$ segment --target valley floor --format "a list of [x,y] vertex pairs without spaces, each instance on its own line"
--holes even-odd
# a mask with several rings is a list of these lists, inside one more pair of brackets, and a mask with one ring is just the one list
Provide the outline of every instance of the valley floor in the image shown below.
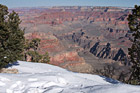
[[76,73],[68,71],[59,67],[46,64],[38,63],[34,63],[28,62],[18,61],[14,66],[9,68],[15,68],[19,70],[19,74],[10,74],[0,73],[0,93],[140,93],[140,86],[136,86],[124,84],[114,80],[104,77],[96,75],[84,74],[80,73]]

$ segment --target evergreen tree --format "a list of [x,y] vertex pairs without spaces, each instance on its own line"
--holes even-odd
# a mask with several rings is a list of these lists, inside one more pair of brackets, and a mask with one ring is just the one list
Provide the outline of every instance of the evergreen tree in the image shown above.
[[36,38],[32,39],[32,40],[29,45],[29,47],[33,49],[35,51],[37,51],[38,48],[41,40],[37,38]]
[[12,63],[23,58],[23,55],[22,55],[24,47],[24,31],[20,29],[19,25],[21,22],[17,13],[13,11],[12,13],[8,13],[8,8],[5,6],[0,4],[0,68],[7,66],[10,63]]
[[50,62],[50,58],[48,52],[47,52],[43,55],[41,63],[49,63]]
[[24,50],[24,56],[23,60],[26,61],[27,61],[28,51],[30,50],[30,46],[29,41],[28,39],[25,39],[25,43]]
[[128,49],[130,57],[130,61],[132,65],[132,72],[128,81],[128,83],[132,84],[136,84],[140,85],[140,6],[137,6],[137,4],[133,10],[132,9],[132,14],[130,14],[128,18],[130,31],[132,32],[133,39],[130,41],[132,41],[132,45],[131,48]]
[[27,61],[27,56],[30,56],[31,57],[30,61],[34,62],[45,63],[49,63],[50,62],[50,58],[48,52],[47,52],[43,55],[39,54],[39,52],[37,51],[41,40],[37,38],[35,38],[31,40],[26,40],[25,45],[24,56],[24,60]]
[[31,61],[34,62],[41,62],[42,56],[43,55],[41,55],[36,51],[28,51],[28,55],[31,57]]

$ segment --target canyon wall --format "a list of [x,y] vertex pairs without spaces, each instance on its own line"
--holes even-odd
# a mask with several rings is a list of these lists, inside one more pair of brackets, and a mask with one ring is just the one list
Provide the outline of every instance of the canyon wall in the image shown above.
[[[108,62],[108,63],[117,61],[120,65],[122,60],[127,60],[128,53],[127,48],[131,46],[130,37],[131,39],[131,33],[129,32],[128,25],[127,16],[131,13],[131,9],[129,8],[113,7],[97,7],[87,6],[83,7],[79,6],[69,6],[67,7],[63,6],[59,6],[61,7],[57,7],[35,8],[19,8],[11,9],[8,11],[16,10],[14,11],[18,12],[22,21],[21,27],[26,29],[25,30],[25,35],[27,39],[37,38],[41,38],[41,43],[38,51],[43,54],[47,51],[48,51],[51,57],[51,61],[50,64],[54,64],[73,71],[79,71],[83,72],[86,71],[91,71],[92,67],[96,68],[95,64],[98,63],[97,67],[104,63]],[[81,68],[85,69],[83,71],[78,69],[83,69]],[[87,52],[89,55],[88,57],[86,54]],[[92,61],[97,61],[95,62]]]

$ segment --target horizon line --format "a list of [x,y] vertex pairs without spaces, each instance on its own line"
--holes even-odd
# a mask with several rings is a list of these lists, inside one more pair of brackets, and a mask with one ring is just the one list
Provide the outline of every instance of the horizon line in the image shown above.
[[112,7],[125,8],[134,8],[129,6],[128,7],[126,6],[92,6],[88,5],[90,6],[82,5],[72,5],[66,6],[68,5],[64,6],[66,5],[61,6],[60,4],[60,6],[58,5],[54,6],[31,6],[17,7],[11,7],[8,9],[21,8],[42,8],[55,7]]

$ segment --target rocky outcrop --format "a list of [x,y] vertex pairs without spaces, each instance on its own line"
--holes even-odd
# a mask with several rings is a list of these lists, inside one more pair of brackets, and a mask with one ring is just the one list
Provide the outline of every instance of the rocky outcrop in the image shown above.
[[91,53],[100,58],[105,58],[112,59],[116,61],[120,61],[125,60],[123,59],[127,56],[126,55],[122,49],[120,48],[115,48],[111,47],[111,44],[109,43],[105,44],[99,42],[95,43],[95,44],[90,50]]
[[18,74],[18,70],[17,69],[13,69],[3,68],[0,70],[0,73],[5,73],[14,74]]
[[126,55],[122,49],[120,48],[117,53],[113,59],[113,60],[117,61],[118,59],[120,61],[125,59]]

